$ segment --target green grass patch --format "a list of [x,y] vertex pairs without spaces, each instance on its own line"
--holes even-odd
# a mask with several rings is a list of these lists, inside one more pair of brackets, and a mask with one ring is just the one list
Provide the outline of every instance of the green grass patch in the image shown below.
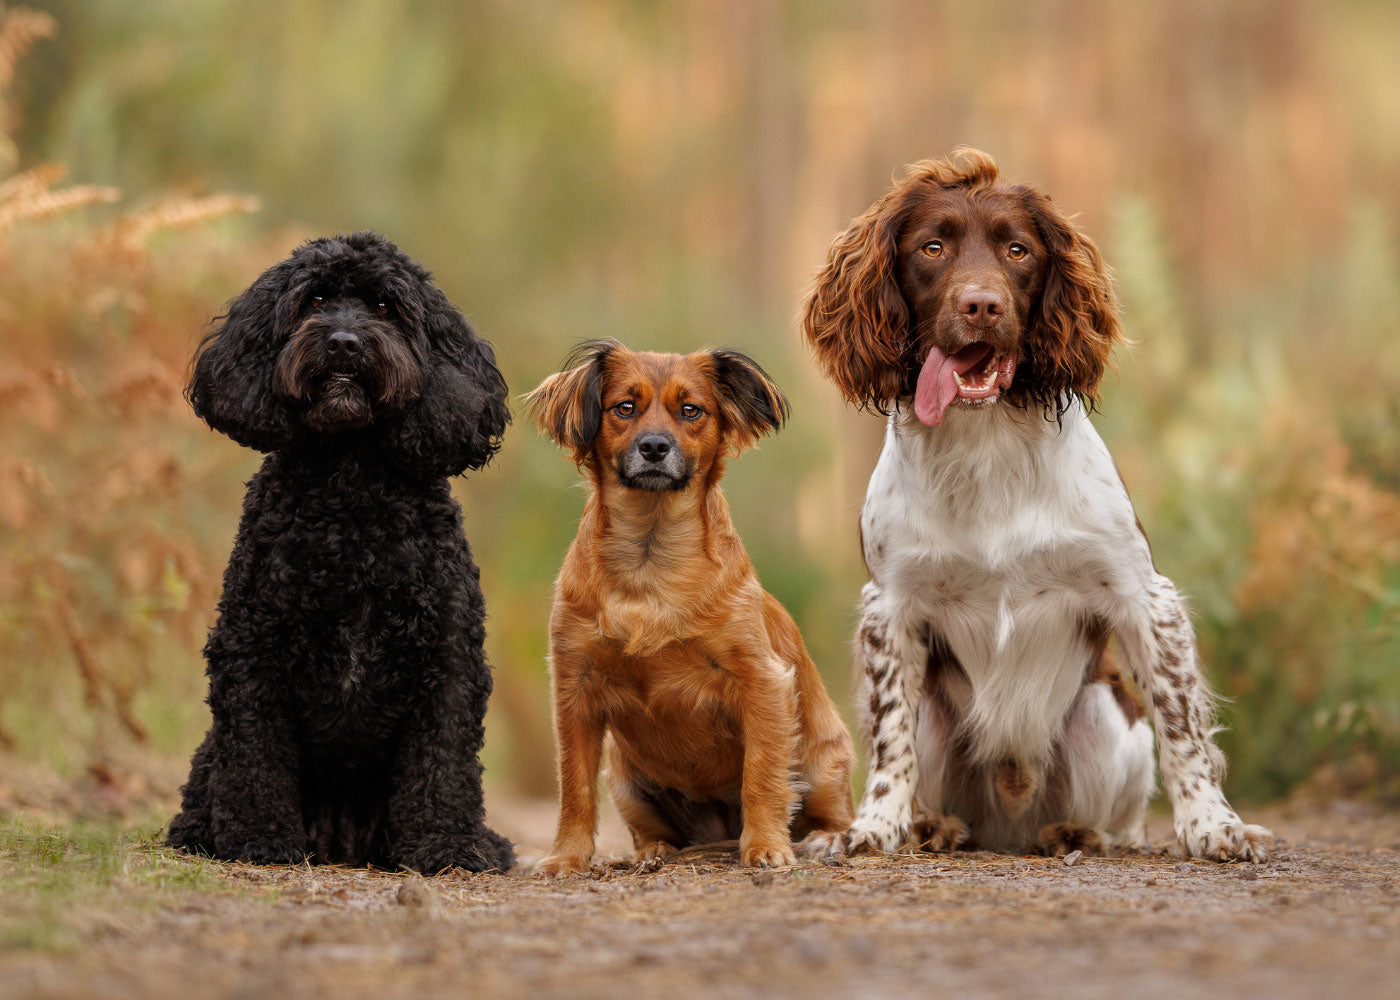
[[124,917],[186,902],[189,895],[240,891],[223,878],[218,863],[186,856],[159,846],[160,827],[154,823],[131,827],[107,823],[83,822],[55,825],[11,817],[0,817],[0,949],[71,950],[90,942],[93,936],[122,925]]

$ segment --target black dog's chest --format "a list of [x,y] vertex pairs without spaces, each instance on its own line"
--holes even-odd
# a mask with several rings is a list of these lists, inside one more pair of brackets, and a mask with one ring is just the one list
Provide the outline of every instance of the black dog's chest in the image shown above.
[[456,607],[442,596],[475,585],[469,574],[470,558],[460,532],[457,508],[448,495],[408,495],[361,482],[353,490],[332,482],[281,497],[253,526],[253,537],[260,540],[255,584],[271,615],[280,615],[284,622],[269,621],[268,634],[279,635],[284,643],[282,665],[307,741],[315,746],[372,745],[393,738],[405,705],[416,704],[433,685],[439,650],[450,644]]

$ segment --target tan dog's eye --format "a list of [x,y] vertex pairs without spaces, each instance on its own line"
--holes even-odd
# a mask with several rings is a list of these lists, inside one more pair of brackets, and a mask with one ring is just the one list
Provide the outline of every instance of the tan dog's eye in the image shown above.
[[613,412],[619,416],[624,418],[629,417],[634,413],[635,405],[631,400],[625,400],[615,404],[612,408]]
[[1012,260],[1020,260],[1027,256],[1028,251],[1025,246],[1017,243],[1012,243],[1009,248],[1008,253]]
[[704,411],[697,405],[690,403],[685,403],[680,408],[680,415],[686,420],[693,421],[699,418]]
[[922,249],[926,255],[935,258],[941,256],[943,249],[943,245],[941,241],[937,240],[933,240],[925,244]]

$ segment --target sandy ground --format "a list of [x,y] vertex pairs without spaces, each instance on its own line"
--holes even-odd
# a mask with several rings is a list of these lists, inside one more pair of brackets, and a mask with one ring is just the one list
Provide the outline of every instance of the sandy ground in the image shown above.
[[[1077,997],[1169,996],[1400,997],[1400,816],[1359,805],[1295,805],[1253,811],[1249,819],[1272,824],[1284,843],[1275,860],[1264,866],[1193,864],[1163,853],[1065,864],[1061,860],[972,854],[853,859],[846,865],[812,864],[760,873],[736,868],[731,849],[696,850],[652,871],[619,862],[597,865],[589,878],[550,883],[526,875],[413,877],[360,871],[218,866],[219,877],[239,891],[189,894],[178,904],[90,915],[81,947],[64,952],[0,951],[0,995],[7,997],[423,997],[427,996],[638,997],[909,996],[1017,997],[1062,994]],[[494,801],[493,823],[517,840],[527,863],[543,854],[552,828],[553,804]],[[621,854],[626,838],[613,818],[601,832],[603,853]],[[1169,827],[1160,819],[1151,832],[1165,837]]]

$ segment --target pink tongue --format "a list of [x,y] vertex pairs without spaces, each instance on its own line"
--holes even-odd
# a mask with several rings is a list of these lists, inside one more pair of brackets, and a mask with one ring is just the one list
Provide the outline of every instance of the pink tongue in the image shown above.
[[992,347],[984,343],[978,342],[967,346],[953,356],[947,356],[935,346],[931,349],[918,377],[914,402],[915,413],[919,420],[929,426],[939,426],[946,410],[958,393],[954,373],[961,375],[985,362]]

